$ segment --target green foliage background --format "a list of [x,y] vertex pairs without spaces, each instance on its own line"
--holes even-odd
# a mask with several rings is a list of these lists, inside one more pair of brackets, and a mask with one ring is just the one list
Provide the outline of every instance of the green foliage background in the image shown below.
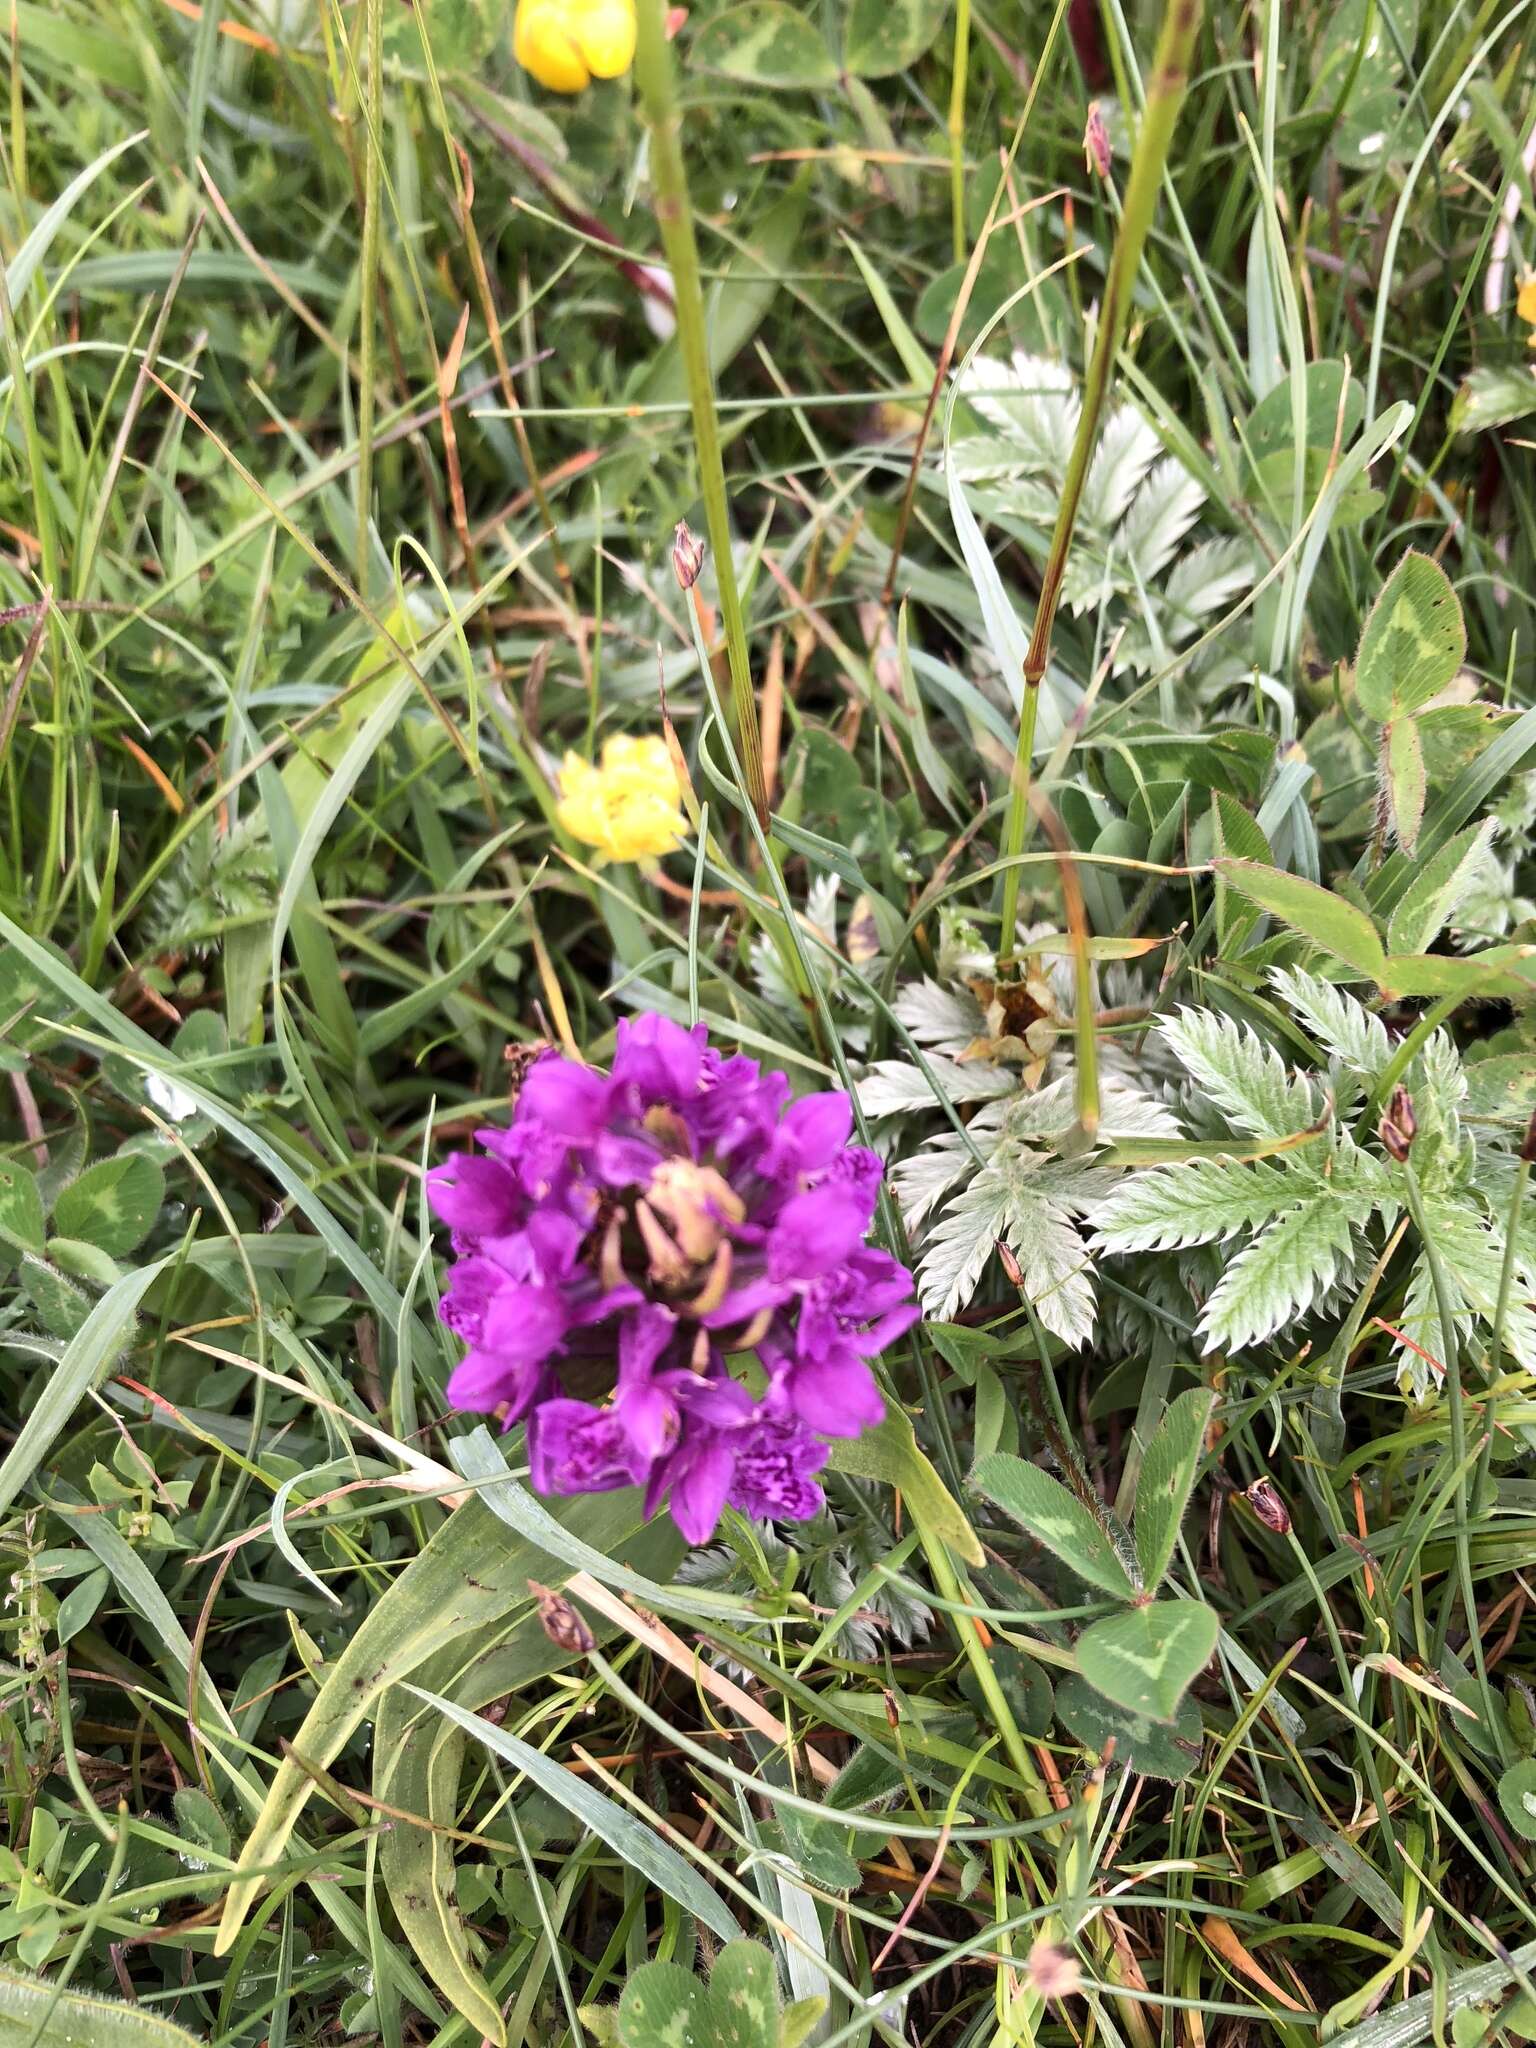
[[[1536,839],[1536,386],[1516,293],[1536,259],[1534,11],[1451,0],[1209,7],[1100,414],[1089,366],[1137,136],[1159,108],[1152,0],[695,5],[671,45],[772,826],[757,834],[717,706],[728,685],[715,562],[691,611],[670,567],[676,522],[704,531],[712,491],[654,215],[653,151],[632,77],[557,101],[513,65],[509,10],[484,0],[12,0],[0,372],[0,2042],[65,2044],[800,2042],[1488,2042],[1536,2037],[1533,1333]],[[443,1408],[452,1363],[422,1171],[508,1100],[507,1054],[559,1039],[601,1063],[635,1007],[696,1020],[807,1086],[848,1085],[892,1168],[881,1230],[917,1267],[931,1320],[886,1361],[887,1424],[837,1453],[826,1514],[803,1529],[726,1524],[695,1556],[626,1495],[542,1504],[519,1483],[518,1446]],[[661,874],[596,866],[553,817],[558,761],[666,711],[707,817]],[[1039,702],[1017,938],[999,948],[1001,863],[1027,641],[1086,405],[1092,453]],[[596,1647],[546,1635],[529,1584],[566,1591]]]

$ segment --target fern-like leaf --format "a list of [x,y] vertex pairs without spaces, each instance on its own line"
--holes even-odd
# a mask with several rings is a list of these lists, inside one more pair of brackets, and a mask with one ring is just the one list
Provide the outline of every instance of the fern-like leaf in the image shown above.
[[1446,1345],[1429,1259],[1421,1254],[1413,1268],[1399,1325],[1402,1335],[1397,1345],[1399,1386],[1415,1400],[1423,1401],[1443,1382]]
[[1008,1189],[990,1167],[981,1172],[933,1225],[923,1246],[916,1274],[919,1296],[929,1316],[946,1321],[972,1298],[1008,1216]]
[[1007,1069],[978,1062],[959,1064],[937,1053],[929,1053],[921,1066],[915,1061],[877,1061],[856,1085],[860,1105],[867,1117],[877,1118],[935,1108],[946,1097],[952,1104],[991,1100],[1010,1094],[1017,1085],[1017,1074]]
[[[1430,1198],[1424,1199],[1425,1219],[1449,1289],[1453,1314],[1468,1308],[1490,1327],[1496,1313],[1504,1256],[1503,1234],[1468,1201]],[[1416,1269],[1405,1308],[1404,1330],[1443,1368],[1447,1349],[1427,1257],[1423,1257],[1423,1275]],[[1532,1276],[1522,1259],[1517,1257],[1517,1283],[1506,1313],[1503,1337],[1508,1352],[1527,1370],[1536,1372],[1536,1321],[1529,1304]],[[1466,1332],[1458,1329],[1458,1339],[1465,1345]]]
[[1096,527],[1110,528],[1121,520],[1162,448],[1156,433],[1133,406],[1125,405],[1115,408],[1106,419],[1085,482],[1081,510],[1082,519]]
[[1378,1078],[1391,1056],[1392,1044],[1382,1020],[1336,986],[1299,969],[1277,968],[1271,972],[1270,982],[1286,1007],[1302,1022],[1328,1054],[1355,1075],[1372,1082]]
[[1126,1182],[1096,1214],[1096,1243],[1109,1253],[1158,1250],[1225,1241],[1240,1230],[1260,1228],[1289,1206],[1296,1190],[1291,1174],[1262,1162],[1248,1167],[1235,1162],[1197,1161],[1135,1176]]
[[1033,1307],[1045,1327],[1075,1349],[1091,1340],[1097,1315],[1091,1256],[1069,1213],[1042,1193],[1021,1191],[1010,1197],[1003,1236],[1018,1260]]
[[1169,456],[1154,465],[1126,515],[1120,530],[1120,539],[1138,579],[1145,585],[1157,578],[1200,513],[1205,501],[1205,490],[1178,458]]
[[968,991],[947,988],[928,977],[903,987],[892,1006],[896,1019],[918,1044],[949,1054],[960,1054],[985,1030],[982,1007]]
[[1306,1314],[1350,1265],[1353,1239],[1368,1217],[1368,1208],[1340,1199],[1325,1185],[1273,1223],[1231,1262],[1205,1308],[1200,1325],[1207,1351],[1220,1348],[1235,1350],[1261,1341]]
[[1313,1093],[1307,1081],[1291,1076],[1280,1056],[1250,1029],[1216,1013],[1185,1009],[1160,1027],[1160,1038],[1203,1092],[1238,1129],[1261,1138],[1284,1136],[1306,1128],[1317,1116]]
[[1057,360],[1016,352],[1007,365],[985,356],[974,359],[957,380],[963,396],[979,415],[995,427],[1023,465],[1060,474],[1065,466],[1076,430],[1080,404],[1073,371]]
[[1180,557],[1168,574],[1161,593],[1171,617],[1165,629],[1176,639],[1185,638],[1200,621],[1232,604],[1254,582],[1254,553],[1246,541],[1232,537],[1218,537],[1196,544]]

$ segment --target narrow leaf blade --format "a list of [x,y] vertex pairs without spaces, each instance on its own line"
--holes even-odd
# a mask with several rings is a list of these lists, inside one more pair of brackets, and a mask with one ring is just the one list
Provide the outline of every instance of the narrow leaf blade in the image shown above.
[[1212,865],[1242,894],[1296,931],[1314,945],[1378,983],[1386,959],[1380,938],[1369,918],[1359,908],[1317,884],[1253,861],[1218,858]]
[[85,1392],[105,1376],[127,1341],[139,1303],[163,1268],[162,1261],[123,1276],[97,1301],[76,1334],[70,1340],[56,1369],[52,1372],[0,1466],[0,1512],[7,1508],[30,1479],[69,1421]]
[[888,1408],[886,1418],[878,1427],[855,1438],[837,1440],[832,1447],[831,1468],[854,1476],[872,1479],[899,1489],[910,1515],[930,1534],[936,1535],[968,1563],[979,1566],[984,1560],[980,1545],[964,1513],[917,1444],[910,1420],[901,1411]]
[[976,1489],[1024,1528],[1087,1583],[1119,1599],[1134,1599],[1136,1590],[1109,1537],[1089,1511],[1066,1488],[1035,1465],[1007,1453],[996,1453],[978,1460],[971,1479]]
[[1137,1484],[1133,1534],[1145,1588],[1154,1592],[1170,1565],[1183,1515],[1192,1491],[1204,1439],[1217,1396],[1207,1388],[1197,1388],[1182,1394],[1166,1411],[1144,1454]]
[[1387,941],[1392,954],[1424,953],[1450,921],[1485,860],[1496,826],[1491,818],[1456,835],[1411,874],[1390,916]]
[[407,1689],[528,1777],[651,1882],[725,1941],[738,1938],[742,1930],[717,1895],[681,1856],[624,1807],[544,1753],[446,1697],[408,1685]]
[[[326,1671],[323,1683],[293,1742],[295,1754],[326,1769],[390,1684],[400,1682],[443,1647],[491,1629],[520,1604],[529,1603],[528,1579],[557,1585],[566,1574],[559,1561],[500,1529],[483,1503],[472,1499],[454,1512],[376,1604]],[[315,1785],[292,1755],[283,1759],[242,1852],[217,1934],[218,1953],[227,1952],[271,1866],[278,1863]],[[598,1546],[617,1544],[640,1520],[637,1495],[626,1491],[577,1498],[565,1511],[586,1540]]]
[[150,2010],[102,1996],[80,1993],[6,1967],[0,1970],[0,2037],[37,2048],[79,2048],[87,2042],[94,2048],[197,2048],[196,2037]]

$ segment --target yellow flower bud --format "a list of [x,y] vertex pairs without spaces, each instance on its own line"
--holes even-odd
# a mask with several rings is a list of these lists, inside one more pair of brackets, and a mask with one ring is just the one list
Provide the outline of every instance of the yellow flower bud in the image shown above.
[[611,80],[624,74],[633,62],[637,38],[637,26],[634,0],[573,0],[572,10],[581,47],[593,77]]
[[664,739],[618,735],[605,742],[599,766],[568,752],[561,770],[557,817],[562,827],[578,840],[597,849],[607,860],[629,862],[656,858],[677,848],[687,833],[687,821],[679,806],[679,783]]
[[633,59],[636,41],[635,0],[517,0],[513,41],[516,60],[547,89],[571,95],[583,91],[593,78],[615,78],[627,71]]

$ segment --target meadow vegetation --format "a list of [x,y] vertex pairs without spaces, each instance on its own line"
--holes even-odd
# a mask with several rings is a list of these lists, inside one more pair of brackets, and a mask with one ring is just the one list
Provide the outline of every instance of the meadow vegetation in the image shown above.
[[[445,0],[9,0],[10,112],[0,204],[0,2042],[8,2047],[815,2048],[1495,2044],[1536,2038],[1536,468],[1536,7],[1514,0],[748,0],[677,8],[606,1]],[[565,1494],[580,1416],[532,1445],[465,1396],[496,1200],[449,1160],[515,1111],[599,1152],[620,1114],[594,1077],[700,1025],[750,1105],[843,1092],[720,1162],[562,1243],[558,1315],[576,1316],[579,1258],[655,1287],[726,1288],[720,1237],[775,1231],[767,1276],[806,1322],[859,1230],[870,1363],[782,1367],[817,1447],[769,1431],[726,1472]],[[667,1449],[701,1397],[680,1373],[643,1425]],[[745,1290],[742,1380],[782,1377]],[[683,1147],[669,1080],[649,1078],[647,1134]],[[805,1209],[833,1162],[866,1192]]]

